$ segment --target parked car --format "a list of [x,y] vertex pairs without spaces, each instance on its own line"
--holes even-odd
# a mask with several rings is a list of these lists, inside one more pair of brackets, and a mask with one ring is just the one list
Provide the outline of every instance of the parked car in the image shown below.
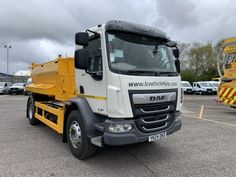
[[181,81],[181,86],[185,94],[192,94],[193,92],[193,88],[189,82],[187,81]]
[[15,83],[10,87],[9,92],[9,94],[24,94],[25,83]]
[[209,83],[213,88],[214,95],[215,94],[217,94],[218,88],[220,84],[220,82],[218,81],[209,81]]
[[9,91],[9,87],[10,87],[12,83],[10,82],[0,82],[0,94],[7,94]]
[[198,81],[200,82],[195,82],[193,83],[193,87],[194,93],[199,94],[212,94],[214,93],[213,88],[210,84],[209,82],[203,81]]

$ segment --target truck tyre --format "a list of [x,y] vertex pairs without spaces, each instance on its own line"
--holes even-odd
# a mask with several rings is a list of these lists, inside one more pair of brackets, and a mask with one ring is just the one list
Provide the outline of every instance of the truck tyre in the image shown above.
[[69,144],[69,146],[71,151],[74,156],[79,159],[82,160],[92,156],[96,151],[97,147],[92,144],[91,144],[90,140],[87,136],[85,129],[84,122],[83,124],[83,119],[81,119],[79,111],[75,110],[69,114],[67,121],[66,128],[67,139]]
[[33,96],[31,96],[28,98],[27,107],[27,118],[28,118],[31,125],[37,125],[41,122],[39,120],[34,117],[35,111],[35,102]]

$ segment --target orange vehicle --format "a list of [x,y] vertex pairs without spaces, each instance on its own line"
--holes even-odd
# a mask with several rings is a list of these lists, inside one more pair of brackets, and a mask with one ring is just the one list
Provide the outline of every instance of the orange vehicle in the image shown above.
[[[221,50],[221,54],[218,61],[218,70],[219,74],[221,77],[221,83],[218,89],[218,95],[219,101],[223,103],[232,107],[236,108],[236,37],[232,37],[234,38],[225,39],[222,46]],[[222,75],[221,69],[223,70],[223,74]],[[220,65],[222,65],[222,68],[220,68]]]

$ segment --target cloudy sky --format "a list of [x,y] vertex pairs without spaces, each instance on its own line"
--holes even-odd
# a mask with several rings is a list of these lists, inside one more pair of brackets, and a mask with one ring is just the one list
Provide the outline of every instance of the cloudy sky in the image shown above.
[[3,45],[11,45],[10,54],[10,65],[9,72],[13,73],[19,70],[24,70],[28,68],[32,62],[39,63],[54,59],[59,54],[73,56],[74,44],[74,34],[77,32],[107,21],[111,19],[119,19],[153,26],[166,32],[174,40],[182,42],[205,42],[209,41],[216,42],[221,39],[233,36],[236,36],[236,4],[234,0],[206,0],[202,1],[196,0],[19,0],[0,0],[0,72],[6,72],[6,50]]

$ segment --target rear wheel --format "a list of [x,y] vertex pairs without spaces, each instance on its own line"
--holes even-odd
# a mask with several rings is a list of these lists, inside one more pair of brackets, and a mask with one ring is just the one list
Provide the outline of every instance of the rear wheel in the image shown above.
[[75,110],[76,111],[73,111],[69,114],[66,126],[66,130],[68,143],[71,151],[73,155],[77,158],[81,160],[90,157],[95,153],[97,148],[91,143],[89,138],[88,138],[86,133],[85,128],[83,121],[80,116],[79,112]]
[[41,122],[39,120],[34,117],[35,113],[35,102],[33,96],[30,96],[28,99],[27,107],[27,111],[26,115],[27,113],[27,118],[28,118],[31,125],[37,125]]

